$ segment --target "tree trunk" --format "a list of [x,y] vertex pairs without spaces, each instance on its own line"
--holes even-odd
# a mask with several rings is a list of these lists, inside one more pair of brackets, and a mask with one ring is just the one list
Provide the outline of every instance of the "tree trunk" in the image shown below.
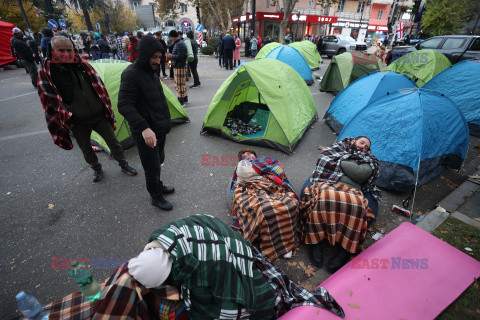
[[88,10],[86,8],[82,7],[82,11],[84,15],[85,20],[88,31],[94,31],[93,26],[91,22],[91,21]]
[[32,31],[26,14],[23,7],[21,0],[17,0],[17,3],[20,8],[21,12],[26,24],[28,31],[30,32]]
[[285,0],[283,1],[284,5],[284,15],[283,19],[280,24],[279,33],[279,42],[283,42],[283,40],[285,36],[285,30],[288,24],[290,16],[298,0]]

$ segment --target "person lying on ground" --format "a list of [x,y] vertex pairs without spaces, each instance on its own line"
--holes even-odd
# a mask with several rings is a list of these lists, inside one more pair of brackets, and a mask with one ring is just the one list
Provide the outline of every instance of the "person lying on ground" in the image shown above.
[[324,149],[319,156],[316,167],[311,177],[304,183],[301,199],[300,211],[302,216],[303,230],[303,238],[306,244],[310,245],[311,262],[319,268],[323,265],[323,256],[321,242],[327,242],[331,245],[339,244],[340,248],[336,255],[326,264],[326,270],[332,274],[339,269],[350,259],[351,255],[359,252],[366,237],[367,221],[374,221],[378,213],[378,201],[381,195],[375,183],[378,172],[379,161],[371,154],[371,142],[367,137],[361,136],[356,138],[345,138]]
[[269,157],[258,158],[252,149],[244,149],[239,152],[238,156],[240,161],[235,170],[231,185],[232,205],[232,213],[236,217],[232,227],[240,231],[244,238],[259,248],[270,260],[275,261],[282,257],[291,258],[299,247],[300,230],[298,226],[299,208],[299,200],[287,178],[280,162]]
[[[260,251],[215,217],[207,215],[195,215],[168,224],[156,230],[152,233],[144,250],[139,256],[130,260],[125,266],[134,281],[130,279],[120,279],[117,271],[107,283],[107,287],[114,282],[130,287],[129,292],[119,291],[121,287],[104,290],[95,310],[96,314],[92,319],[107,319],[109,315],[118,315],[125,310],[127,305],[129,310],[148,310],[146,301],[137,297],[145,289],[157,290],[167,284],[172,285],[179,290],[189,319],[276,319],[292,308],[302,305],[316,306],[329,310],[344,319],[344,311],[325,288],[318,287],[315,291],[310,292],[290,281],[283,271],[273,265]],[[142,311],[142,315],[148,314],[148,311]],[[136,319],[149,319],[142,316]]]

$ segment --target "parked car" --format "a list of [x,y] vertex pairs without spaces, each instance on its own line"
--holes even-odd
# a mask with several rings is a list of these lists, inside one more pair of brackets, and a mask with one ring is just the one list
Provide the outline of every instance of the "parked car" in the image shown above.
[[389,64],[405,54],[418,50],[429,49],[437,50],[446,56],[452,64],[454,64],[460,61],[469,59],[480,58],[480,35],[448,35],[446,36],[441,36],[433,37],[419,43],[414,46],[404,46],[394,47],[388,54],[387,60]]
[[321,53],[327,55],[330,59],[334,55],[341,54],[348,51],[363,51],[367,50],[367,46],[365,42],[359,42],[349,36],[341,35],[328,35],[323,37],[323,43]]

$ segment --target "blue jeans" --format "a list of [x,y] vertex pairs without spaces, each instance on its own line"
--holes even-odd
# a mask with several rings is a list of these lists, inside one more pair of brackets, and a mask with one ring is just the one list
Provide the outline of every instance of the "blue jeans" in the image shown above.
[[[373,211],[376,219],[378,215],[378,201],[374,199],[371,193],[370,192],[366,192],[364,193],[363,194],[365,199],[367,199],[369,208]],[[300,198],[301,199],[303,198],[304,194],[304,190],[313,184],[310,181],[310,177],[309,177],[304,184],[301,191]],[[367,224],[368,228],[369,227],[371,223],[370,220]]]

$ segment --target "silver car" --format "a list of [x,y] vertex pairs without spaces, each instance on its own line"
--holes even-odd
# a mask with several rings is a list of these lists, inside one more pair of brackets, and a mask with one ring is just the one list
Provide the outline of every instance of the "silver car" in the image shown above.
[[330,59],[334,55],[341,54],[348,51],[363,51],[367,50],[367,45],[363,42],[358,42],[350,36],[340,35],[328,35],[323,37],[323,43],[321,53],[327,55]]

